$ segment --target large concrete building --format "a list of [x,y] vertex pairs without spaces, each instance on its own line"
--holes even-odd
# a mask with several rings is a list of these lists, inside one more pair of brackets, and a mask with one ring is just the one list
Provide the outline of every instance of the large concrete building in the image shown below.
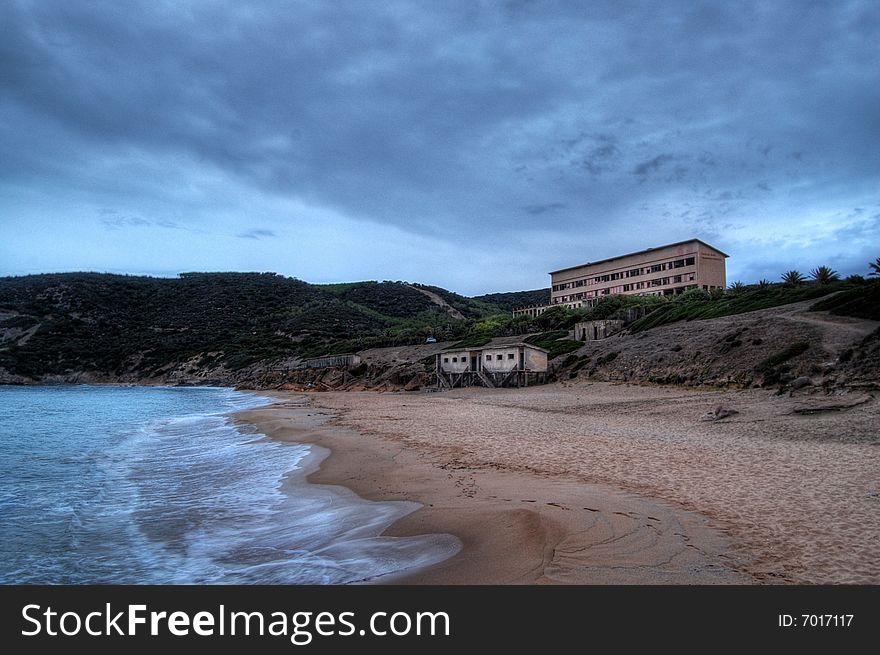
[[689,289],[699,288],[706,290],[726,287],[726,273],[725,260],[729,255],[698,239],[684,241],[588,263],[551,272],[550,304],[543,306],[514,309],[514,315],[537,315],[556,305],[574,308],[593,305],[604,296],[613,294],[636,295],[677,295]]

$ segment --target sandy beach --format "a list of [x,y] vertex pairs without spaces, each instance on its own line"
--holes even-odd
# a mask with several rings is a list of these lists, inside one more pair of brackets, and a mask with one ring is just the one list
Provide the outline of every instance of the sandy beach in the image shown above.
[[[880,440],[877,401],[872,399],[842,411],[800,414],[793,411],[817,400],[809,396],[777,396],[765,391],[703,391],[598,383],[572,386],[558,384],[519,390],[464,389],[445,393],[277,393],[278,404],[237,415],[271,438],[322,445],[333,452],[309,478],[311,482],[342,485],[371,500],[413,500],[424,506],[391,526],[386,535],[451,533],[464,544],[458,555],[395,582],[430,583],[632,583],[639,584],[880,583]],[[719,405],[739,412],[721,421],[700,420]]]

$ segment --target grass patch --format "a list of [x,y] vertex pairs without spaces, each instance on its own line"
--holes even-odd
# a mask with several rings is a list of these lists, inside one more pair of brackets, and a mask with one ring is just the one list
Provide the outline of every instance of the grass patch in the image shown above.
[[873,320],[880,320],[880,284],[872,283],[847,290],[819,301],[811,307],[811,310],[820,311],[828,311],[833,314]]
[[583,344],[579,341],[575,341],[565,338],[569,333],[565,330],[556,330],[529,336],[524,341],[532,345],[548,350],[548,359],[553,359],[561,355],[569,353],[580,348]]
[[478,348],[487,344],[492,340],[492,337],[484,334],[473,334],[459,341],[453,345],[444,350],[454,350],[466,348]]

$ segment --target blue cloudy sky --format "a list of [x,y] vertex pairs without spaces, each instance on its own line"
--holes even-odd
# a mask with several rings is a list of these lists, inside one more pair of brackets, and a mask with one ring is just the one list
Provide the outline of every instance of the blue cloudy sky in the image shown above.
[[318,282],[376,279],[420,280],[469,294],[547,286],[549,270],[694,236],[729,252],[729,280],[778,279],[781,270],[827,264],[844,273],[866,272],[866,262],[880,256],[880,4],[875,0],[718,2],[626,1],[393,2],[98,1],[0,0],[0,274],[85,270],[171,275],[190,270],[264,270]]

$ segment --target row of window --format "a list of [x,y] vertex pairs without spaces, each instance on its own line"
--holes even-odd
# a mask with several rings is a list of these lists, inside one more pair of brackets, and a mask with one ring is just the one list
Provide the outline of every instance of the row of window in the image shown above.
[[649,267],[638,268],[573,281],[561,284],[553,285],[551,290],[558,291],[573,288],[592,285],[622,279],[641,276],[667,270],[671,270],[695,265],[695,257],[689,257],[653,265]]
[[[516,355],[512,353],[507,353],[507,360],[514,360]],[[490,354],[485,354],[485,361],[492,361],[492,355]],[[496,354],[495,359],[499,361],[503,360],[503,354]],[[457,363],[460,359],[457,357],[451,357],[452,363]],[[443,360],[444,363],[450,363],[450,357],[444,357]],[[467,357],[460,357],[461,362],[466,363],[467,361]]]
[[687,273],[689,274],[678,275],[670,277],[658,278],[648,281],[638,282],[610,287],[594,291],[582,292],[566,296],[557,297],[553,299],[553,304],[559,304],[576,300],[601,297],[605,295],[627,293],[653,287],[690,282],[694,281],[696,277],[695,273]]
[[695,274],[690,274],[682,276],[681,275],[670,277],[652,279],[650,283],[651,287],[664,286],[670,284],[677,284],[683,282],[695,281]]
[[671,296],[680,294],[687,290],[698,288],[698,285],[686,285],[688,286],[670,288],[637,294],[641,296]]
[[[700,288],[699,285],[693,284],[682,287],[670,288],[667,289],[637,294],[641,296],[661,296],[676,295],[688,290]],[[721,289],[724,287],[713,285],[702,285],[703,290]]]

